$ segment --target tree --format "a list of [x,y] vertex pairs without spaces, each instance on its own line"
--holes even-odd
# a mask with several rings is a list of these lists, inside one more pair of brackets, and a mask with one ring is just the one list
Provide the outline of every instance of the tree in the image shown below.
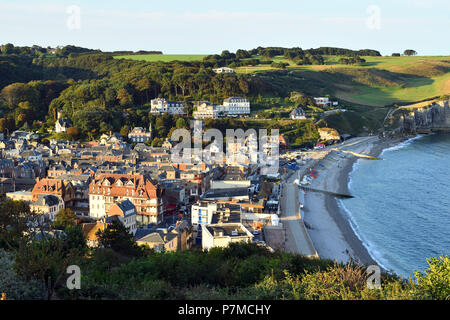
[[121,106],[131,106],[133,103],[133,96],[124,88],[123,88],[119,90],[117,94],[117,99],[118,99]]
[[80,225],[69,225],[65,227],[64,231],[66,235],[65,240],[65,249],[68,251],[72,250],[70,249],[75,249],[79,250],[80,254],[84,252],[85,249],[87,249],[86,238],[84,234]]
[[410,49],[406,49],[404,52],[404,55],[408,56],[412,56],[417,55],[417,52],[414,50]]
[[16,273],[14,269],[14,253],[0,249],[0,264],[1,268],[0,277],[0,292],[5,292],[7,300],[24,300],[45,299],[45,293],[43,285],[38,281],[34,280],[28,281]]
[[16,247],[23,236],[24,232],[28,229],[27,222],[32,216],[29,205],[24,201],[16,201],[3,197],[0,200],[0,247],[9,249],[12,247]]
[[179,118],[176,122],[176,128],[181,129],[179,128],[184,128],[186,127],[186,123],[184,119],[183,118]]
[[123,138],[127,138],[129,133],[130,129],[128,125],[124,125],[120,130],[120,134]]
[[92,106],[81,109],[75,112],[72,118],[75,126],[81,130],[84,134],[89,135],[93,137],[98,136],[102,129],[101,127],[103,123],[107,123],[110,116],[106,110],[99,107]]
[[24,124],[24,123],[27,119],[27,114],[23,113],[20,113],[17,118],[17,123],[15,124],[19,127]]
[[0,132],[4,132],[3,133],[5,132],[7,127],[6,126],[6,119],[4,118],[0,118]]
[[99,246],[106,248],[110,248],[115,251],[122,254],[129,255],[136,255],[139,253],[139,249],[133,239],[133,237],[121,222],[117,220],[115,220],[103,230],[99,230],[96,235],[98,236]]
[[23,83],[13,83],[3,88],[0,93],[0,98],[8,107],[12,109],[17,106],[19,102],[29,101],[29,100],[33,99],[32,94],[30,88],[27,84]]
[[392,53],[392,57],[399,57],[400,55],[400,53]]
[[8,44],[3,45],[2,49],[2,53],[5,54],[10,54],[14,53],[14,45],[10,43],[6,43]]
[[236,52],[236,58],[241,59],[251,58],[251,54],[247,51],[246,50],[238,49]]
[[76,224],[76,216],[72,210],[68,208],[66,208],[58,211],[56,215],[55,220],[52,226],[54,229],[58,229],[63,230],[68,227],[71,226],[75,226]]
[[23,241],[17,251],[14,268],[19,275],[29,280],[39,280],[45,287],[48,301],[52,299],[55,288],[66,273],[68,265],[78,264],[81,258],[78,249],[69,249],[63,238],[43,236],[41,240],[27,241]]
[[70,138],[74,141],[77,140],[80,134],[80,132],[78,128],[76,127],[70,127],[67,129],[67,133]]
[[429,267],[424,273],[424,274],[418,271],[414,272],[417,279],[417,294],[419,299],[429,299],[446,300],[450,299],[450,256],[443,256],[439,258],[431,258],[427,260]]

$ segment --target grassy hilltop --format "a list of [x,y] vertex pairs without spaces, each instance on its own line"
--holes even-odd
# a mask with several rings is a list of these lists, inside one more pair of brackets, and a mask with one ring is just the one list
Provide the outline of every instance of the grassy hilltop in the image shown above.
[[[271,64],[263,64],[252,66],[236,67],[237,73],[254,73],[264,77],[275,77],[274,81],[278,82],[282,85],[293,86],[300,90],[304,88],[312,94],[321,95],[330,94],[341,100],[354,104],[368,106],[381,107],[392,103],[405,104],[423,100],[450,93],[450,56],[406,56],[398,57],[362,56],[367,61],[361,65],[343,65],[338,62],[342,56],[324,56],[325,65],[307,65],[299,66],[282,56],[278,56],[271,59],[275,62],[288,64],[287,68],[281,72],[272,73],[281,70],[271,66]],[[201,61],[205,55],[166,55],[124,55],[114,57],[138,60],[167,62],[176,60],[183,61]],[[252,59],[264,59],[260,56],[253,56]]]

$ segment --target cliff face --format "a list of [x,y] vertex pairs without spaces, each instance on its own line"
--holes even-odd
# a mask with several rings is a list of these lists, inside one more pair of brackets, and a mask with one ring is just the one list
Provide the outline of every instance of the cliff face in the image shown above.
[[437,132],[450,132],[450,100],[445,100],[443,101],[435,102],[428,106],[416,109],[412,111],[407,115],[401,117],[402,126],[404,132],[409,134]]

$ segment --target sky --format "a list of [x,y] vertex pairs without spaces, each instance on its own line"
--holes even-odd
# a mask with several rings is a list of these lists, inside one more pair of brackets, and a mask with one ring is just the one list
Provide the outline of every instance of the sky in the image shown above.
[[356,1],[344,0],[311,0],[307,1],[299,0],[156,0],[100,0],[20,1],[0,0],[0,44],[11,43],[18,46],[39,45],[45,47],[73,45],[106,51],[129,50],[158,50],[170,54],[209,54],[220,53],[224,50],[250,49],[262,46],[300,47],[306,49],[327,46],[355,49],[375,49],[385,55],[410,49],[416,50],[419,55],[450,55],[449,35],[450,27],[450,0],[360,0]]

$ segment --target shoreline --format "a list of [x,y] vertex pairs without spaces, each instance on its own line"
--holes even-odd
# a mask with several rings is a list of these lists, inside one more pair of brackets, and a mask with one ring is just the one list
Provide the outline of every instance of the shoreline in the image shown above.
[[[379,265],[376,261],[370,254],[362,240],[358,236],[352,227],[350,219],[344,210],[338,203],[336,198],[330,195],[308,191],[305,195],[305,221],[308,227],[308,232],[321,258],[326,258],[344,263],[353,260],[364,265]],[[350,174],[358,158],[351,156],[336,161],[330,160],[330,154],[334,151],[330,151],[324,158],[316,162],[312,167],[320,172],[318,179],[311,184],[320,189],[345,194],[349,193],[348,185],[350,181]],[[408,139],[409,138],[396,138],[385,140],[381,140],[377,137],[360,138],[360,142],[356,143],[355,150],[371,156],[378,157],[384,150],[394,146]]]

